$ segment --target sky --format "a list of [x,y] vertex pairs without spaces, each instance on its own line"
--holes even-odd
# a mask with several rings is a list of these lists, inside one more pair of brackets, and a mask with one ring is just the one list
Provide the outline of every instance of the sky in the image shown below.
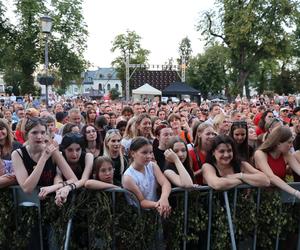
[[178,49],[180,41],[186,36],[191,40],[193,55],[203,51],[204,41],[200,40],[200,32],[196,30],[196,26],[202,11],[207,10],[213,7],[214,0],[137,0],[84,0],[83,5],[83,13],[89,34],[87,42],[87,50],[84,57],[91,63],[93,67],[110,67],[112,60],[118,55],[111,52],[112,42],[117,35],[126,33],[126,30],[134,31],[142,37],[141,44],[142,48],[150,50],[148,64],[165,64],[170,57],[178,58]]

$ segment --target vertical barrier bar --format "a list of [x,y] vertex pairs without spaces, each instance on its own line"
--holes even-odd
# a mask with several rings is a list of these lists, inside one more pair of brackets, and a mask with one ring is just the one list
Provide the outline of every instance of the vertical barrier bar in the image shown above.
[[[68,221],[66,233],[66,236],[64,246],[64,250],[68,250],[69,248],[69,244],[71,232],[73,219],[73,214],[72,214]],[[72,193],[72,198],[71,202],[72,206],[74,205],[76,197],[76,194],[74,193]]]
[[299,220],[298,229],[298,237],[297,250],[300,250],[300,222]]
[[233,208],[233,213],[232,218],[235,219],[236,213],[236,208],[237,200],[237,196],[238,190],[236,186],[234,189],[234,193]]
[[112,234],[113,232],[112,243],[112,249],[115,250],[116,248],[116,244],[115,240],[116,242],[115,233],[115,208],[116,202],[115,191],[113,190],[111,190],[112,194],[112,204],[113,214],[112,212],[113,218],[113,230]]
[[184,190],[184,233],[183,231],[184,235],[183,246],[183,250],[186,250],[186,242],[187,234],[188,218],[188,191],[186,190]]
[[237,249],[236,246],[235,238],[234,233],[232,221],[230,209],[228,198],[228,194],[227,191],[224,191],[223,196],[224,194],[225,205],[226,207],[227,217],[230,233],[231,242],[232,246],[232,250],[236,250]]
[[[257,188],[257,195],[256,210],[256,217],[258,218],[259,211],[260,207],[261,191],[261,189],[259,188]],[[258,223],[256,223],[254,231],[253,242],[253,250],[256,250],[257,238]]]
[[209,202],[208,207],[209,205],[208,216],[208,225],[207,242],[207,250],[210,250],[210,244],[211,232],[212,216],[212,205],[213,191],[211,188],[209,191]]

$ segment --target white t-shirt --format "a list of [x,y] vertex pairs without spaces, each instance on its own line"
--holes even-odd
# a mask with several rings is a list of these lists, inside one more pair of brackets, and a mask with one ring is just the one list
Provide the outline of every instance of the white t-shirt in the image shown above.
[[[157,201],[157,183],[156,178],[154,174],[154,164],[150,161],[145,167],[145,173],[141,173],[141,172],[136,170],[131,166],[125,171],[124,175],[130,176],[138,187],[141,192],[146,200],[155,201]],[[129,204],[137,206],[136,201],[133,199],[128,195],[126,197]]]

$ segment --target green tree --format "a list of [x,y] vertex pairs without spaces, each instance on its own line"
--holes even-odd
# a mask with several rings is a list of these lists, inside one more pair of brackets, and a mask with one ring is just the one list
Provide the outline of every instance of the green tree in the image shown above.
[[250,74],[254,72],[256,68],[256,64],[262,61],[275,58],[279,59],[287,56],[291,41],[291,34],[289,30],[295,23],[295,19],[297,12],[298,0],[269,0],[261,1],[249,0],[245,1],[227,0],[217,0],[217,12],[210,11],[205,13],[198,26],[198,30],[205,36],[205,40],[209,43],[217,38],[224,43],[229,49],[233,67],[236,73],[236,80],[237,92],[241,94],[246,81]]
[[215,43],[215,45],[208,47],[203,54],[199,54],[195,57],[191,58],[187,72],[187,81],[194,87],[200,91],[203,98],[206,99],[208,98],[209,94],[215,95],[216,94],[220,94],[221,90],[225,90],[225,94],[229,95],[230,89],[230,62],[229,53],[228,49],[221,45]]
[[38,0],[15,0],[17,23],[16,25],[8,24],[5,25],[6,29],[4,31],[6,38],[10,43],[0,43],[0,51],[4,51],[1,65],[7,80],[11,79],[10,85],[16,84],[16,76],[22,75],[19,85],[21,94],[31,93],[34,87],[34,79],[33,75],[39,71],[44,62],[44,40],[40,32],[39,19],[44,13],[48,13],[53,19],[53,30],[49,40],[49,71],[60,72],[57,74],[60,78],[56,81],[62,86],[67,86],[71,80],[78,79],[85,68],[85,61],[82,56],[85,46],[85,42],[87,33],[86,28],[81,11],[82,0],[54,0],[49,3],[51,11],[48,11],[44,1]]
[[128,55],[130,64],[144,64],[147,62],[147,58],[150,53],[150,51],[141,47],[141,38],[135,31],[131,31],[127,30],[125,34],[121,34],[117,35],[112,43],[111,51],[119,53],[117,57],[113,60],[112,64],[116,69],[118,78],[122,80],[122,89],[125,90],[125,66],[126,58]]
[[110,97],[111,100],[115,100],[119,98],[120,94],[118,90],[116,88],[112,88],[114,89],[111,89],[109,93]]
[[177,60],[178,64],[182,64],[184,58],[184,62],[186,66],[188,65],[191,55],[192,51],[191,42],[189,38],[188,37],[184,37],[179,44],[179,50],[178,48],[179,56],[180,56]]

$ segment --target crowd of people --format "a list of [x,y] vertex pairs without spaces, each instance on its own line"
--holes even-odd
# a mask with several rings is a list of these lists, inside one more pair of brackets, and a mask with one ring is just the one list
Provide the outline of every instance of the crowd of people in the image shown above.
[[[1,188],[18,184],[24,191],[29,193],[36,187],[40,188],[40,199],[46,199],[49,194],[55,193],[55,203],[61,207],[66,201],[70,192],[83,187],[90,189],[125,188],[135,194],[143,209],[156,209],[161,216],[168,217],[172,209],[168,200],[172,187],[190,188],[199,185],[207,185],[216,190],[227,190],[243,183],[261,187],[276,186],[300,199],[300,193],[286,183],[287,175],[292,176],[298,182],[300,173],[300,108],[296,104],[295,97],[291,96],[285,99],[264,97],[248,99],[238,97],[233,103],[219,103],[205,102],[201,103],[181,101],[179,103],[155,101],[124,103],[116,101],[86,100],[80,97],[72,99],[61,99],[48,109],[43,103],[36,106],[28,99],[23,103],[12,101],[8,105],[0,104],[0,183]],[[128,197],[128,202],[134,206],[136,201]]]

